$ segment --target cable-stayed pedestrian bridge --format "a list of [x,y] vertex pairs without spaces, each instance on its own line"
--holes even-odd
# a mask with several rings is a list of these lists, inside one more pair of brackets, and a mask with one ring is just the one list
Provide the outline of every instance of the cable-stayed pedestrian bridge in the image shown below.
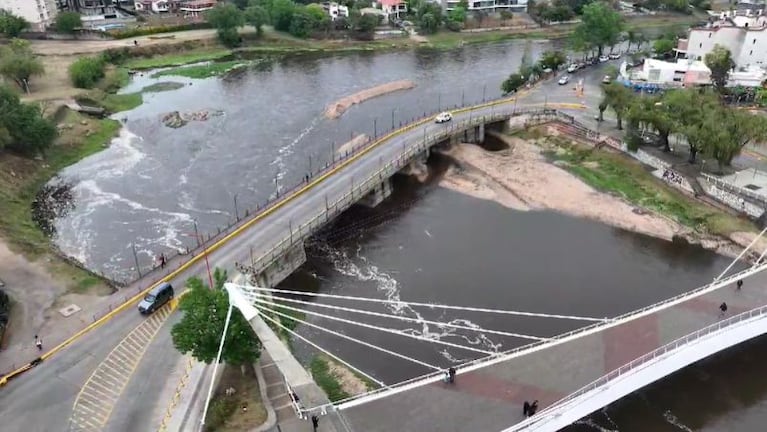
[[[287,376],[296,397],[295,408],[300,417],[323,416],[325,430],[378,431],[556,431],[628,394],[699,360],[767,332],[767,277],[762,273],[767,264],[760,263],[741,271],[726,275],[739,259],[755,244],[756,240],[712,283],[623,315],[611,318],[599,318],[397,301],[415,308],[447,309],[590,322],[586,325],[554,337],[517,334],[512,329],[494,330],[467,328],[462,329],[529,340],[527,344],[503,353],[489,352],[479,348],[412,334],[355,319],[336,317],[326,310],[370,316],[386,315],[367,308],[339,305],[344,302],[355,304],[389,301],[256,287],[246,284],[227,284],[233,304],[242,310],[250,321],[285,329],[285,320],[292,320],[376,350],[382,354],[419,364],[431,372],[404,382],[388,385],[307,338],[288,330],[297,337],[380,385],[380,389],[342,401],[315,404],[303,397]],[[319,324],[326,320],[382,331],[481,354],[481,358],[456,366],[457,376],[453,384],[444,382],[446,366],[432,365],[416,358],[348,336]],[[523,402],[539,401],[540,410],[532,417],[523,417]],[[452,324],[404,318],[408,320],[447,326]],[[307,314],[301,319],[290,310]],[[739,281],[746,281],[742,290],[735,283]],[[727,306],[725,313],[720,308],[724,302]],[[332,304],[320,301],[332,298]]]

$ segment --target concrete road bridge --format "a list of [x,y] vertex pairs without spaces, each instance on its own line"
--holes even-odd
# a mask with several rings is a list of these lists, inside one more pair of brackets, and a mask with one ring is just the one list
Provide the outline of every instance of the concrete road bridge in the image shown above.
[[[169,332],[161,330],[138,342],[129,366],[120,370],[120,375],[107,377],[112,388],[121,390],[112,393],[95,407],[85,402],[93,392],[81,392],[84,383],[101,384],[104,375],[96,372],[114,366],[108,358],[119,341],[135,341],[131,333],[145,320],[132,308],[145,292],[161,282],[170,282],[180,291],[188,277],[205,274],[207,264],[231,270],[236,267],[251,274],[262,286],[274,286],[304,261],[303,240],[329,220],[353,204],[375,205],[390,193],[389,177],[400,171],[406,171],[423,163],[431,147],[454,140],[482,141],[485,128],[500,127],[511,118],[524,115],[541,121],[568,116],[555,109],[578,110],[583,108],[579,103],[545,103],[523,106],[514,98],[507,98],[453,111],[453,121],[435,125],[432,115],[371,141],[338,159],[290,191],[282,194],[254,215],[242,220],[228,232],[223,232],[193,252],[190,259],[171,261],[165,269],[158,269],[125,290],[135,295],[65,339],[46,338],[46,347],[53,347],[36,358],[26,360],[0,377],[0,412],[11,430],[49,430],[48,425],[70,423],[70,430],[123,430],[127,427],[142,429],[157,401],[151,397],[131,398],[130,403],[125,403],[126,393],[159,394],[164,383],[160,380],[152,380],[137,387],[135,376],[153,375],[159,370],[169,370],[178,358],[150,348],[159,343],[154,334],[168,344]],[[97,411],[97,419],[85,425],[81,413],[88,410]],[[36,411],[34,419],[13,414]],[[77,419],[71,418],[74,406]]]

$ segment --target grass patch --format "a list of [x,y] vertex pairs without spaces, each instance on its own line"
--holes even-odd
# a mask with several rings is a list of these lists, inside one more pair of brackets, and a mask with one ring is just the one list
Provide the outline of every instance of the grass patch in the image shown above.
[[140,106],[143,102],[143,98],[141,93],[129,93],[127,94],[106,94],[102,99],[98,101],[102,107],[104,107],[108,112],[113,113],[130,110]]
[[[262,403],[257,379],[252,368],[246,365],[246,374],[241,373],[240,368],[226,365],[222,374],[216,393],[211,401],[208,418],[205,426],[205,431],[226,432],[236,432],[250,430],[265,422],[267,415]],[[227,396],[225,392],[229,388],[235,388],[234,394]]]
[[[72,129],[63,131],[56,144],[47,150],[43,161],[37,161],[5,152],[0,152],[0,200],[2,207],[0,214],[0,234],[14,251],[22,253],[30,260],[35,260],[51,252],[49,239],[32,219],[31,205],[42,186],[64,168],[90,155],[103,150],[104,146],[116,135],[120,127],[119,122],[112,120],[93,120],[68,110],[61,123],[74,125]],[[67,281],[68,287],[77,292],[83,292],[99,285],[99,281],[86,272],[72,266],[57,258],[53,258],[47,266],[52,274]],[[86,128],[92,132],[86,137]],[[86,121],[87,125],[82,125],[81,121]]]
[[183,83],[173,82],[159,82],[142,88],[141,93],[150,92],[160,92],[176,90],[185,86]]
[[605,152],[574,144],[565,144],[559,143],[560,151],[547,151],[547,157],[567,162],[566,168],[588,184],[597,189],[614,193],[634,204],[668,216],[688,227],[713,234],[725,236],[737,231],[754,231],[755,227],[750,221],[730,215],[700,202],[668,186],[649,172],[638,162],[629,159],[623,155]]
[[166,76],[181,76],[196,79],[201,79],[208,78],[222,74],[243,63],[242,61],[226,61],[222,62],[214,62],[198,65],[173,68],[157,72],[151,76],[155,78]]
[[342,389],[341,383],[337,376],[331,372],[328,362],[320,356],[315,356],[310,363],[309,369],[315,382],[322,388],[332,402],[334,402],[345,399],[350,397],[350,395]]
[[178,53],[157,56],[149,58],[137,58],[131,59],[124,63],[124,66],[131,69],[151,69],[165,67],[179,66],[206,61],[210,61],[220,59],[228,56],[232,54],[231,50],[224,48],[211,49],[196,51],[190,51]]

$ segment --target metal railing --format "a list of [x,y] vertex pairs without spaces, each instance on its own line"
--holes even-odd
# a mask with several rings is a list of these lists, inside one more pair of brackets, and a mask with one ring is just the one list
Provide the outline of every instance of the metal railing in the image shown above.
[[[767,263],[754,266],[695,289],[618,316],[608,321],[595,323],[566,332],[543,341],[537,341],[517,347],[507,351],[473,360],[456,367],[458,373],[476,369],[524,355],[530,352],[558,344],[598,331],[644,316],[651,312],[658,311],[733,283],[738,280],[751,276],[767,269]],[[336,406],[340,409],[345,409],[344,405],[362,399],[388,392],[419,383],[423,384],[438,381],[445,371],[436,371],[389,386],[382,387],[373,391],[335,402]]]
[[767,313],[767,305],[765,305],[742,313],[720,321],[672,341],[604,375],[554,403],[531,418],[506,430],[509,432],[521,430],[532,424],[539,424],[547,421],[558,415],[555,411],[560,410],[567,405],[580,402],[577,399],[623,376],[647,365],[656,359],[699,340],[704,337],[739,324],[756,317],[764,317]]
[[339,198],[331,202],[326,201],[325,207],[309,220],[294,228],[290,226],[288,234],[257,258],[253,259],[249,267],[238,263],[237,267],[240,271],[254,276],[259,274],[267,268],[278,258],[293,247],[302,243],[330,220],[350,207],[373,190],[384,181],[408,164],[413,157],[422,153],[432,146],[447,139],[469,128],[506,119],[513,116],[524,115],[532,115],[538,117],[547,117],[551,120],[558,119],[565,115],[553,109],[513,109],[497,111],[489,115],[480,116],[453,124],[437,133],[426,134],[416,142],[403,145],[403,152],[358,184],[350,183],[350,190]]

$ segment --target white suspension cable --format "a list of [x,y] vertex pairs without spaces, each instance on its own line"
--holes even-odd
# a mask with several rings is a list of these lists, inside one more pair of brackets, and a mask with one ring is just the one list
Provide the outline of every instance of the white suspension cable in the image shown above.
[[359,374],[383,387],[386,385],[383,382],[354,366],[332,353],[306,338],[300,335],[282,324],[277,320],[262,313],[261,317],[266,319],[282,329],[288,332],[293,336],[301,340],[325,354]]
[[256,304],[254,305],[264,317],[264,312],[270,312],[283,317],[320,330],[342,338],[391,355],[426,367],[432,369],[439,371],[443,370],[443,369],[424,362],[384,348],[343,334],[305,321],[261,305]]
[[[767,227],[765,227],[751,242],[746,248],[744,248],[742,252],[734,259],[732,261],[725,269],[721,274],[714,279],[714,283],[720,279],[746,254],[767,231]],[[760,258],[764,256],[765,253],[763,252]],[[757,259],[757,264],[759,262]],[[767,252],[766,248],[765,252]]]
[[497,309],[457,306],[432,303],[412,302],[376,299],[360,297],[328,294],[282,289],[247,286],[248,291],[262,291],[273,292],[303,296],[333,298],[347,300],[354,300],[364,302],[368,302],[389,304],[415,306],[444,309],[491,313],[521,316],[537,317],[598,322],[609,322],[613,320],[609,318],[599,318],[553,314],[516,311],[510,311]]
[[477,348],[469,347],[453,343],[411,334],[400,331],[346,319],[297,308],[290,306],[278,304],[256,297],[258,298],[250,298],[252,301],[302,313],[341,322],[352,325],[363,327],[388,333],[420,340],[428,342],[452,347],[482,353],[488,355],[494,355],[498,353]]
[[550,340],[550,338],[546,338],[521,334],[502,331],[471,327],[462,325],[441,322],[395,315],[338,306],[311,302],[288,298],[283,296],[275,297],[268,296],[262,297],[259,294],[259,298],[273,298],[282,301],[307,305],[368,315],[374,316],[401,320],[410,322],[423,323],[444,327],[467,330],[484,333],[534,340],[543,341]]

